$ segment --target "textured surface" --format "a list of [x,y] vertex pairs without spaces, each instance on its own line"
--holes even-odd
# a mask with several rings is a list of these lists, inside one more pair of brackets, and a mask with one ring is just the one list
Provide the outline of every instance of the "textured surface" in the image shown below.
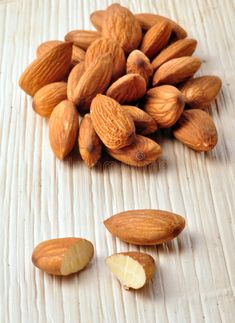
[[[111,1],[47,0],[1,0],[0,5],[0,60],[1,64],[0,85],[0,239],[1,243],[0,254],[1,263],[0,270],[0,322],[5,323],[53,323],[72,322],[93,323],[114,322],[131,323],[234,322],[235,312],[234,300],[235,272],[234,242],[235,238],[234,225],[235,194],[234,186],[235,164],[235,84],[234,80],[235,64],[235,19],[234,0],[167,0],[151,1],[145,0],[121,1],[136,12],[146,11],[157,12],[178,20],[199,43],[196,55],[202,57],[204,63],[199,74],[218,74],[223,80],[223,89],[211,111],[219,132],[219,143],[213,152],[208,154],[197,154],[173,140],[158,138],[158,142],[162,144],[163,156],[160,161],[144,169],[133,169],[123,165],[108,162],[92,170],[87,169],[80,160],[61,162],[55,159],[50,148],[48,136],[48,123],[33,112],[30,99],[18,87],[18,78],[25,67],[34,58],[37,45],[44,40],[62,38],[68,31],[77,28],[90,28],[89,13],[96,9],[105,7]],[[166,209],[184,215],[187,220],[187,227],[177,240],[160,247],[140,248],[127,245],[114,238],[107,232],[102,224],[103,219],[112,214],[128,209],[148,207]],[[95,258],[85,271],[70,278],[57,279],[43,273],[32,266],[31,255],[34,245],[45,239],[76,235],[93,241],[95,248]],[[118,282],[109,272],[103,259],[112,253],[129,250],[146,251],[153,256],[157,264],[157,270],[152,282],[142,290],[133,293],[122,290]]]

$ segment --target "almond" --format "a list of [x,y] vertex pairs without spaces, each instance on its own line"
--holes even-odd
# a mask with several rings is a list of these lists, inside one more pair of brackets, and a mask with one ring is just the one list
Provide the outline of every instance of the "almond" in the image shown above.
[[203,76],[188,81],[181,89],[185,102],[191,106],[193,108],[201,108],[201,109],[205,108],[213,102],[221,88],[222,84],[221,80],[219,77],[215,76]]
[[163,64],[172,59],[187,56],[191,56],[195,50],[197,45],[197,41],[193,39],[182,39],[173,43],[163,50],[152,62],[152,67],[154,71],[160,67]]
[[114,99],[120,103],[120,104],[133,102],[136,101],[142,97],[143,97],[146,91],[146,83],[144,78],[138,74],[128,74],[123,76],[113,83],[108,89],[106,93],[106,95]]
[[28,94],[32,96],[41,88],[46,85],[54,82],[61,81],[67,74],[69,70],[70,66],[72,51],[72,43],[62,43],[53,48],[40,57],[33,61],[26,69],[21,76],[19,82],[20,87]]
[[72,65],[75,65],[79,63],[84,61],[85,60],[85,56],[86,52],[82,49],[75,45],[73,45],[72,54]]
[[145,209],[143,210],[135,210],[127,211],[116,214],[104,221],[104,224],[110,233],[116,237],[126,242],[138,245],[156,245],[168,242],[177,236],[181,233],[185,226],[185,221],[183,217],[174,213],[160,210]]
[[68,78],[67,87],[67,96],[70,101],[74,100],[73,99],[74,91],[78,83],[85,71],[84,62],[82,62],[78,64],[74,66],[74,67],[71,71]]
[[79,47],[84,50],[85,50],[89,47],[91,43],[101,36],[101,34],[100,33],[96,31],[80,30],[75,30],[71,31],[65,35],[65,40],[71,42],[75,45]]
[[78,125],[78,114],[75,105],[71,102],[67,100],[64,100],[55,107],[51,114],[49,121],[49,134],[51,147],[57,158],[61,159],[61,160],[65,158],[70,152],[73,148],[77,137]]
[[143,38],[142,43],[140,48],[143,53],[151,59],[156,56],[156,54],[162,50],[167,44],[169,40],[172,31],[172,27],[170,23],[166,20],[162,20],[157,23],[147,31]]
[[217,131],[214,123],[212,119],[209,114],[202,110],[198,109],[185,110],[173,129],[173,133],[174,137],[190,148],[197,151],[201,152],[205,152],[213,149],[217,143],[218,139]]
[[142,167],[150,164],[157,160],[161,154],[161,147],[154,141],[146,137],[138,135],[136,135],[135,140],[132,144],[126,147],[119,149],[107,149],[107,150],[109,154],[110,155],[117,160],[122,162],[128,165],[138,167]]
[[105,13],[105,10],[96,10],[98,11],[94,11],[90,16],[90,19],[92,24],[98,31],[102,31],[102,27]]
[[121,106],[114,100],[104,95],[98,94],[93,100],[91,106],[91,117],[93,124],[95,130],[98,135],[106,147],[113,149],[118,149],[130,145],[134,141],[135,137],[135,128],[133,120],[129,116]]
[[156,24],[161,21],[167,21],[171,23],[173,36],[177,38],[178,39],[182,39],[187,37],[187,32],[178,24],[174,21],[170,19],[159,15],[146,13],[143,13],[139,14],[134,15],[140,24],[142,29],[144,30],[148,30]]
[[144,101],[144,110],[155,120],[159,127],[166,128],[170,127],[175,124],[183,112],[184,108],[184,102],[183,97],[180,91],[176,88],[172,86],[166,85],[150,89],[146,94]]
[[102,150],[102,143],[100,139],[96,133],[93,126],[91,118],[89,114],[86,114],[82,120],[80,124],[78,141],[79,143],[79,151],[83,160],[88,167],[93,167],[99,160],[101,156]]
[[32,261],[34,265],[45,272],[49,274],[60,276],[66,276],[77,272],[82,270],[91,260],[93,256],[94,252],[94,248],[91,242],[85,239],[81,238],[74,238],[70,237],[68,238],[62,238],[52,239],[44,241],[37,245],[33,251],[32,257]]
[[127,54],[138,47],[141,41],[142,37],[142,32],[139,23],[133,14],[126,8],[118,4],[111,4],[105,12],[105,16],[103,20],[103,24],[102,33],[103,37],[112,39],[118,42]]
[[133,120],[136,128],[136,132],[142,135],[147,135],[153,133],[157,130],[157,125],[154,119],[148,114],[144,111],[134,106],[123,106],[123,107],[125,110]]
[[146,82],[147,85],[153,73],[152,67],[150,62],[147,56],[139,50],[133,50],[129,55],[127,61],[127,73],[130,74],[138,74],[144,78]]
[[155,73],[153,77],[153,86],[159,85],[162,84],[177,84],[184,81],[195,74],[200,67],[201,65],[201,61],[199,58],[195,57],[183,57],[179,58],[173,59],[167,62],[160,66],[160,67]]
[[146,285],[152,278],[155,271],[155,263],[153,258],[149,255],[145,253],[131,251],[129,252],[123,252],[114,254],[110,256],[106,259],[106,263],[110,270],[119,280],[125,289],[129,290],[130,289],[139,289]]
[[91,101],[98,93],[102,93],[106,90],[109,85],[111,79],[112,73],[112,59],[111,54],[106,54],[101,57],[97,59],[95,63],[85,70],[84,74],[81,77],[74,91],[72,101],[77,105],[79,110],[81,113],[88,112],[90,108]]
[[105,54],[111,54],[112,58],[113,66],[112,77],[112,81],[114,81],[124,74],[125,73],[126,63],[125,53],[124,52],[120,45],[115,41],[110,39],[100,38],[99,38],[91,44],[87,50],[85,58],[85,67],[86,69],[91,65],[100,57]]
[[66,99],[67,99],[67,84],[64,82],[57,82],[46,85],[36,92],[36,93],[33,99],[32,105],[35,112],[44,117],[50,117],[51,114],[54,108],[62,101]]
[[57,40],[48,40],[50,41],[46,41],[40,44],[37,48],[36,53],[37,57],[40,57],[50,50],[58,45],[63,43],[63,41]]

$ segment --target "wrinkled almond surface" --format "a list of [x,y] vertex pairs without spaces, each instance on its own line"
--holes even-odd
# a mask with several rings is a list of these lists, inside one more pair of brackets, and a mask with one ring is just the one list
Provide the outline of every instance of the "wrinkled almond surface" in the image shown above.
[[139,50],[133,50],[129,55],[127,61],[127,67],[126,65],[127,74],[138,74],[144,78],[146,82],[147,85],[153,73],[152,67],[150,61],[146,55],[142,52]]

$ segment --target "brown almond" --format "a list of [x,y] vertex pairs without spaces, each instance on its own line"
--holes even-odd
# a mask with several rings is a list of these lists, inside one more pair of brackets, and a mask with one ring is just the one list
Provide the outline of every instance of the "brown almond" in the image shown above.
[[90,114],[86,114],[82,120],[80,124],[79,131],[78,144],[79,142],[79,151],[82,158],[85,163],[88,167],[93,167],[99,160],[101,156],[102,150],[102,143],[100,139],[96,133],[91,119]]
[[217,143],[218,139],[217,131],[214,123],[212,119],[209,114],[202,110],[198,109],[185,110],[173,129],[173,133],[174,137],[190,148],[197,151],[201,152],[205,152],[210,150],[214,148]]
[[82,49],[75,45],[73,45],[72,56],[72,65],[75,65],[79,63],[84,61],[85,60],[85,56],[86,52]]
[[74,100],[73,99],[74,91],[78,83],[85,71],[84,62],[82,62],[74,66],[69,75],[67,83],[67,96],[70,101]]
[[161,65],[172,59],[187,56],[191,56],[194,52],[196,48],[197,44],[197,41],[193,39],[189,39],[185,38],[187,39],[182,39],[175,42],[170,45],[162,51],[161,52],[152,62],[152,67],[154,71],[158,69]]
[[50,50],[58,45],[63,43],[63,41],[57,40],[48,40],[50,41],[46,41],[40,44],[37,48],[36,53],[37,57],[40,57]]
[[161,210],[143,209],[145,210],[134,210],[122,212],[112,216],[103,222],[110,233],[116,237],[126,242],[138,245],[156,245],[168,242],[177,236],[181,233],[185,226],[185,221],[183,217],[174,213]]
[[92,24],[98,31],[102,31],[102,27],[105,14],[105,10],[96,10],[98,11],[94,11],[90,16],[90,19]]
[[144,110],[154,119],[158,126],[162,128],[166,128],[170,127],[175,124],[180,117],[183,112],[184,108],[184,102],[183,97],[180,91],[176,88],[168,85],[163,85],[165,86],[161,86],[154,88],[150,89],[146,94],[144,101]]
[[147,135],[153,133],[157,130],[157,124],[153,118],[148,114],[144,111],[134,106],[123,106],[123,107],[133,120],[136,128],[136,132],[139,134],[143,135]]
[[43,55],[32,62],[26,69],[21,76],[19,82],[20,87],[28,94],[32,96],[41,88],[46,85],[54,82],[61,81],[67,74],[69,70],[70,66],[72,51],[72,43],[65,43],[60,44],[50,50]]
[[181,87],[181,91],[183,95],[185,102],[193,108],[198,108],[202,109],[205,108],[213,102],[221,88],[222,84],[221,80],[219,77],[215,76],[211,76],[207,75],[209,76],[204,76],[192,79],[187,82]]
[[99,38],[92,43],[87,50],[85,58],[85,67],[86,69],[90,66],[100,57],[105,54],[111,54],[112,58],[113,67],[112,78],[112,82],[116,80],[125,73],[126,63],[125,53],[124,52],[120,45],[115,41],[111,39]]
[[159,85],[162,84],[177,84],[186,80],[190,77],[194,75],[200,67],[201,65],[201,60],[197,57],[183,57],[179,58],[173,59],[167,62],[160,66],[160,67],[155,73],[153,77],[153,86]]
[[142,42],[140,49],[143,53],[151,59],[155,57],[157,53],[161,51],[167,44],[169,40],[172,31],[172,27],[170,23],[166,20],[162,20],[149,29],[144,36]]
[[91,104],[91,117],[94,128],[96,132],[106,147],[113,149],[118,149],[130,145],[134,141],[135,137],[135,129],[134,122],[120,105],[120,104],[111,98],[100,94],[98,94],[93,100]]
[[161,147],[154,141],[146,137],[140,135],[136,135],[135,140],[132,144],[126,147],[118,149],[107,149],[107,152],[114,158],[119,161],[128,165],[138,167],[142,167],[150,164],[157,160],[161,154]]
[[123,76],[113,83],[108,89],[106,93],[106,95],[114,99],[120,103],[120,104],[133,102],[136,101],[142,97],[143,97],[146,91],[146,83],[144,78],[138,74],[128,74]]
[[112,58],[111,54],[106,54],[99,58],[98,58],[96,62],[85,70],[84,74],[81,77],[74,91],[73,96],[73,102],[77,105],[80,113],[89,112],[90,106],[92,100],[96,95],[96,94],[105,92],[105,91],[109,85],[112,75]]
[[118,4],[111,4],[105,12],[105,16],[103,20],[103,24],[102,33],[103,37],[112,39],[118,42],[127,54],[138,47],[142,39],[142,33],[141,28],[139,23],[135,17],[131,12],[131,11],[124,7]]
[[63,82],[56,82],[54,83],[48,84],[43,87],[39,90],[36,93],[33,99],[32,105],[35,112],[44,117],[50,117],[51,114],[54,108],[62,101],[66,99],[67,99],[67,83]]
[[146,55],[139,50],[133,50],[129,55],[127,59],[127,73],[130,74],[138,74],[144,78],[146,82],[147,85],[153,73],[152,67],[150,61]]
[[148,30],[152,27],[157,23],[161,21],[169,21],[172,27],[172,31],[173,37],[176,37],[176,39],[182,39],[187,37],[187,32],[178,24],[174,21],[170,19],[159,15],[146,13],[143,13],[139,14],[134,15],[140,24],[142,29],[146,31],[147,30]]
[[79,47],[84,50],[85,50],[89,47],[91,43],[101,36],[101,35],[98,31],[80,30],[74,30],[72,31],[71,31],[65,35],[65,40],[71,42],[75,45]]
[[57,105],[52,112],[49,121],[49,135],[51,147],[56,157],[62,160],[70,153],[74,146],[77,137],[78,125],[78,114],[75,105],[71,102],[67,100],[64,100]]

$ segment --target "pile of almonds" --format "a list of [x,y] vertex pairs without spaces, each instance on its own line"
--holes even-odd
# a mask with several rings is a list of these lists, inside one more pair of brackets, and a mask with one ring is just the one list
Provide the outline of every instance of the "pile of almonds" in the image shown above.
[[[158,15],[144,13],[134,15],[126,8],[118,4],[112,4],[105,10],[95,11],[90,18],[97,31],[74,30],[67,34],[64,41],[55,40],[42,43],[37,50],[37,58],[29,65],[20,78],[20,86],[25,92],[33,97],[33,108],[39,115],[49,118],[49,133],[52,150],[59,159],[64,159],[77,144],[81,155],[87,166],[92,167],[98,162],[104,149],[115,159],[132,166],[144,166],[155,161],[161,155],[161,147],[153,140],[147,137],[161,128],[171,128],[174,137],[192,149],[202,152],[211,150],[217,144],[217,132],[213,120],[205,110],[215,98],[221,87],[221,80],[216,76],[205,76],[192,78],[201,66],[201,60],[197,57],[192,56],[197,46],[197,40],[187,38],[187,32],[174,21]],[[79,124],[79,113],[83,118]]]

